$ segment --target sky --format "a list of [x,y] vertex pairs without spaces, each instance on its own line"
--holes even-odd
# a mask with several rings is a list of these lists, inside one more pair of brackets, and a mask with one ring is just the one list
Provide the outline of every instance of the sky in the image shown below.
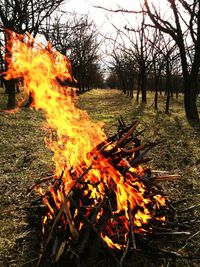
[[[140,0],[68,0],[66,4],[65,5],[65,9],[70,12],[75,12],[79,14],[86,14],[88,13],[91,19],[93,19],[97,26],[102,29],[104,33],[109,31],[113,29],[113,28],[106,17],[107,15],[113,24],[114,23],[117,27],[120,26],[125,25],[125,19],[124,19],[122,14],[118,13],[113,13],[104,11],[104,10],[93,7],[94,6],[101,6],[110,9],[117,9],[120,7],[130,10],[139,8],[139,6],[141,2]],[[131,18],[132,14],[131,15],[126,14],[126,18],[127,17]]]
[[[66,11],[79,14],[88,14],[90,18],[94,21],[100,32],[103,36],[112,37],[110,38],[115,39],[116,35],[116,31],[111,23],[113,23],[119,30],[120,28],[123,32],[126,25],[130,28],[138,27],[138,22],[137,22],[134,14],[126,13],[120,13],[122,12],[117,13],[106,11],[102,9],[96,8],[93,6],[101,6],[108,9],[115,10],[122,8],[128,10],[140,10],[140,7],[143,0],[66,0],[66,4],[63,7]],[[107,62],[107,57],[111,52],[113,48],[111,43],[108,41],[104,41],[101,48]],[[161,10],[165,5],[163,0],[150,0],[151,2],[156,4],[158,8],[159,4],[161,4]],[[128,47],[130,43],[127,38],[123,36],[123,41]]]
[[[96,8],[93,6],[101,6],[108,9],[115,10],[121,8],[128,10],[140,10],[140,7],[144,0],[66,0],[66,4],[64,5],[64,9],[69,12],[74,12],[80,14],[89,14],[89,17],[95,22],[101,34],[108,36],[112,35],[115,31],[112,25],[113,24],[119,29],[124,30],[124,26],[126,25],[130,28],[135,26],[137,28],[137,22],[134,14],[126,13],[120,13],[109,12],[102,9]],[[150,0],[148,1],[156,5],[156,7],[160,7],[162,11],[166,9],[166,0]]]
[[86,13],[89,11],[92,17],[93,15],[95,19],[100,20],[104,15],[104,11],[93,7],[94,6],[101,6],[110,9],[115,9],[119,7],[120,6],[126,9],[130,9],[130,10],[136,7],[137,6],[138,7],[141,1],[139,0],[93,0],[68,0],[66,4],[67,9],[73,11],[75,11],[79,13]]

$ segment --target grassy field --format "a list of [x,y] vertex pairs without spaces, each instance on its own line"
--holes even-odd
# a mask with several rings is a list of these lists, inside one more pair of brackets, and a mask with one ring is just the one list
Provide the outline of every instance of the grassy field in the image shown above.
[[[30,223],[29,214],[37,212],[30,209],[31,205],[32,197],[26,190],[31,187],[35,180],[40,179],[52,174],[53,170],[53,164],[51,160],[51,152],[45,147],[43,139],[47,133],[44,127],[44,118],[42,113],[27,109],[23,109],[16,113],[0,112],[0,193],[1,197],[0,216],[0,266],[4,267],[11,266],[35,266],[36,258],[37,240],[39,239],[36,235],[34,226],[37,222],[37,214]],[[181,180],[174,182],[166,182],[162,185],[165,192],[173,201],[179,201],[181,204],[176,206],[180,210],[199,204],[200,190],[200,133],[198,128],[194,128],[186,121],[183,106],[183,100],[181,95],[178,100],[172,98],[171,103],[170,114],[165,114],[164,109],[164,96],[159,96],[159,110],[154,110],[153,105],[153,94],[149,93],[148,98],[148,104],[138,104],[124,95],[120,91],[114,90],[99,90],[90,91],[80,96],[78,105],[83,109],[87,110],[93,120],[104,122],[104,127],[107,135],[113,134],[117,128],[117,120],[121,114],[128,125],[136,118],[140,121],[140,128],[145,130],[143,138],[144,142],[149,141],[163,140],[162,144],[152,150],[148,155],[153,159],[149,164],[152,169],[166,170],[172,173],[181,174]],[[174,242],[179,242],[179,251],[184,255],[193,254],[200,255],[200,229],[199,224],[200,206],[187,212],[178,214],[181,218],[185,217],[191,225],[191,236],[180,238]],[[7,97],[1,89],[0,94],[0,109],[3,110],[6,106]],[[185,261],[181,266],[200,266],[200,262],[196,261]]]

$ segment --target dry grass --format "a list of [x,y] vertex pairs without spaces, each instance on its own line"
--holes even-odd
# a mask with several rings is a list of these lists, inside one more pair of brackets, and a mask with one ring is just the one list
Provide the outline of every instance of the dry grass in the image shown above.
[[[1,140],[0,147],[0,192],[1,196],[0,219],[0,266],[35,266],[34,257],[38,256],[34,250],[36,249],[34,231],[34,226],[36,222],[28,220],[31,212],[35,214],[36,210],[30,211],[30,203],[32,200],[31,196],[27,194],[27,189],[33,184],[36,179],[45,177],[53,172],[53,165],[51,161],[51,154],[45,146],[43,141],[44,137],[47,133],[43,127],[44,123],[43,113],[23,108],[20,112],[11,114],[10,113],[0,112],[0,136]],[[179,173],[182,177],[180,181],[171,183],[166,183],[163,185],[166,193],[174,201],[182,200],[181,205],[176,207],[179,209],[199,204],[200,188],[199,176],[200,164],[200,145],[199,130],[191,127],[186,120],[183,110],[182,97],[178,100],[173,100],[171,104],[171,112],[168,116],[164,112],[164,96],[160,96],[159,103],[159,110],[155,111],[153,107],[153,94],[148,94],[148,105],[138,104],[131,100],[120,92],[116,90],[93,90],[80,96],[79,106],[88,111],[94,121],[103,121],[105,124],[105,131],[109,135],[116,131],[117,125],[117,119],[121,114],[128,124],[136,117],[141,121],[141,128],[145,128],[144,140],[164,140],[163,144],[154,149],[150,154],[152,158],[150,165],[153,169],[169,170],[173,173]],[[185,254],[192,252],[196,254],[200,254],[200,233],[187,242],[185,238],[177,240],[182,248],[181,252]],[[198,218],[200,214],[199,209],[179,215],[184,216],[190,220],[193,218]],[[6,105],[6,97],[1,90],[0,95],[0,109],[4,109]],[[198,223],[192,225],[191,233],[194,234],[200,230]],[[190,262],[188,266],[199,266],[198,263]],[[37,213],[35,219],[37,221]],[[185,266],[181,264],[177,266]]]

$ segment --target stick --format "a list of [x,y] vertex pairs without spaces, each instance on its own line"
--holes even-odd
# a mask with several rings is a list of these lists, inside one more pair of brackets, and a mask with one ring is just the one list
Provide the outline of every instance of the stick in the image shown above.
[[133,154],[135,152],[143,149],[147,147],[143,145],[129,149],[122,149],[122,153],[123,152],[127,154]]
[[200,233],[200,230],[198,231],[190,237],[187,239],[185,245],[179,250],[182,250],[187,246],[188,242],[189,241]]
[[191,211],[195,209],[200,207],[200,204],[199,204],[192,206],[186,209],[185,209],[177,212],[179,213]]
[[130,242],[129,238],[128,238],[125,250],[124,251],[120,260],[120,264],[122,267],[123,263],[123,262],[128,252]]
[[79,236],[79,235],[76,228],[74,221],[72,220],[72,216],[69,208],[68,203],[64,206],[64,212],[65,214],[69,225],[70,231],[74,239],[77,240]]
[[155,232],[154,235],[191,235],[191,233],[189,232]]
[[179,175],[164,175],[160,176],[157,176],[149,178],[150,181],[151,179],[153,183],[162,182],[168,180],[166,181],[171,181],[175,180],[180,179],[181,176]]
[[61,216],[64,211],[65,207],[67,204],[69,200],[69,197],[71,193],[78,183],[92,167],[92,165],[90,165],[79,177],[75,182],[74,184],[69,191],[67,195],[66,197],[65,195],[65,198],[61,208],[60,209],[54,221],[48,236],[45,246],[44,250],[38,262],[37,266],[40,266],[41,261],[46,251],[47,247],[47,246],[49,243],[52,237],[52,234],[55,226],[59,220]]
[[28,188],[26,193],[28,194],[36,187],[42,183],[53,179],[56,179],[54,175],[48,177],[46,177],[37,181],[29,188]]
[[91,164],[80,176],[75,182],[73,186],[72,186],[64,200],[63,204],[58,213],[55,219],[50,232],[48,236],[46,245],[48,244],[50,240],[55,226],[64,211],[65,207],[67,204],[69,200],[69,197],[71,193],[80,180],[84,177],[87,172],[88,174],[88,171],[92,168]]
[[130,223],[130,228],[133,245],[133,248],[136,249],[136,243],[134,231],[133,224],[133,219],[130,208],[130,204],[131,203],[127,202],[128,207],[128,211]]
[[104,240],[101,237],[98,230],[94,227],[94,226],[88,219],[81,210],[78,204],[69,196],[69,198],[73,206],[78,209],[80,215],[83,219],[90,227],[95,233],[98,239],[101,243],[102,245],[112,257],[115,261],[118,267],[122,267],[119,261],[115,255]]
[[[85,233],[82,239],[83,240],[81,244],[80,243],[79,251],[79,255],[84,252],[85,246],[86,246],[90,235],[90,231],[89,231],[85,232]],[[97,207],[94,208],[96,208],[94,213],[93,213],[92,217],[90,221],[91,224],[95,224],[94,223],[98,214],[100,210],[104,204],[105,202],[105,198],[103,198]],[[80,211],[80,206],[79,209]]]
[[[97,150],[100,152],[104,152],[102,151],[105,150],[107,146],[111,144],[118,138],[119,134],[117,133],[113,135],[102,142],[98,145],[96,147],[94,150],[94,151]],[[123,134],[130,130],[130,129],[135,123],[134,121],[133,124],[131,126],[124,128],[126,129],[121,130],[120,134]]]
[[120,147],[121,144],[133,133],[137,126],[138,126],[139,122],[135,121],[137,122],[134,122],[133,126],[129,129],[127,133],[119,139],[115,146],[112,150],[116,150],[119,146]]
[[157,145],[163,142],[164,141],[159,141],[151,144],[149,144],[148,148],[144,151],[135,159],[131,162],[131,164],[135,164],[138,163],[139,160],[142,159],[147,152]]

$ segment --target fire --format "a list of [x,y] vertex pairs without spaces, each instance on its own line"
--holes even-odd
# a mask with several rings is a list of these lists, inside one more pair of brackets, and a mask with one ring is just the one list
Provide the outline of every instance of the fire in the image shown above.
[[104,239],[104,241],[110,246],[108,247],[115,248],[116,248],[120,250],[121,248],[122,250],[122,245],[116,243],[112,243],[114,242],[107,236],[105,236],[101,235],[102,239]]
[[[143,234],[147,231],[144,226],[148,224],[152,218],[152,199],[146,193],[146,186],[137,177],[137,175],[145,175],[145,171],[140,165],[137,167],[130,167],[125,177],[112,165],[112,161],[109,157],[105,157],[97,147],[102,141],[108,152],[112,150],[112,146],[106,142],[106,136],[102,129],[102,124],[92,122],[86,112],[76,107],[76,98],[71,88],[61,85],[61,81],[72,81],[71,66],[69,60],[49,45],[46,47],[39,43],[36,43],[30,35],[24,36],[11,32],[12,40],[12,59],[9,65],[9,69],[6,73],[6,79],[17,78],[23,78],[24,88],[27,92],[32,94],[34,100],[32,106],[37,110],[42,110],[46,117],[46,127],[51,130],[51,136],[46,139],[46,143],[53,153],[53,160],[55,164],[55,177],[58,181],[62,179],[62,186],[49,187],[52,201],[39,189],[38,190],[46,206],[48,211],[42,222],[46,224],[55,218],[57,212],[61,209],[66,197],[70,196],[72,188],[76,188],[82,190],[83,199],[79,199],[79,204],[87,217],[91,217],[91,208],[87,205],[85,209],[84,198],[90,199],[92,208],[98,208],[99,205],[109,201],[106,194],[112,194],[112,198],[116,199],[116,207],[109,204],[113,214],[114,218],[110,218],[104,231],[101,236],[108,245],[113,248],[122,249],[123,245],[114,241],[116,234],[116,228],[117,226],[119,235],[123,235],[124,242],[126,242],[131,223],[133,224],[134,232]],[[153,198],[158,207],[165,205],[164,198],[158,195]],[[96,221],[104,215],[101,206],[96,217]],[[80,231],[83,227],[83,222],[77,222],[77,229]],[[77,208],[72,216],[75,222],[78,212]],[[119,167],[125,163],[121,160],[118,165]],[[63,218],[63,223],[68,224],[67,220]],[[66,205],[70,209],[70,200]],[[78,184],[77,180],[81,180],[82,184]],[[85,172],[84,177],[80,176]]]

